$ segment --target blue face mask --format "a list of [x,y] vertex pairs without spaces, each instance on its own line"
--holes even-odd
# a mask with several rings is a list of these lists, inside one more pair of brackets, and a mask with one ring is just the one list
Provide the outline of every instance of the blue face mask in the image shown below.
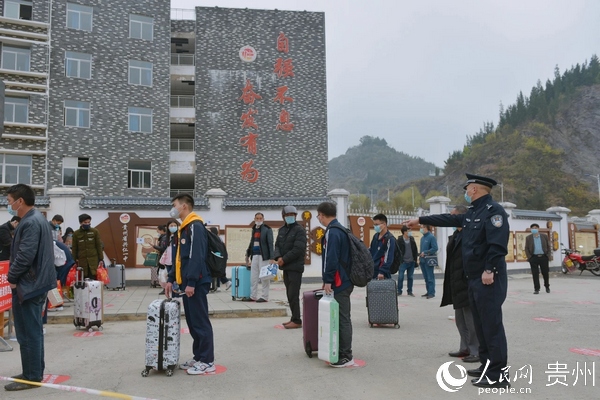
[[176,233],[178,229],[178,227],[176,226],[171,226],[173,227],[169,227],[169,231],[172,233]]
[[296,222],[296,217],[294,216],[286,216],[285,219],[286,224],[294,224],[292,223]]
[[381,231],[381,227],[380,225],[376,225],[375,224],[374,229],[376,233],[380,233]]
[[7,207],[7,210],[9,214],[13,216],[17,216],[18,214],[17,212],[20,207],[15,210],[11,208],[13,207],[9,204]]
[[538,229],[531,229],[531,233],[533,234],[537,234],[539,232]]
[[455,231],[458,229],[456,227],[452,227],[452,230]]
[[412,232],[409,231],[408,234],[409,237],[412,237]]
[[469,202],[469,205],[472,201],[472,200],[471,196],[468,195],[466,191],[465,192],[464,197],[468,204]]
[[424,234],[425,233],[423,229],[422,228],[419,230],[421,234]]

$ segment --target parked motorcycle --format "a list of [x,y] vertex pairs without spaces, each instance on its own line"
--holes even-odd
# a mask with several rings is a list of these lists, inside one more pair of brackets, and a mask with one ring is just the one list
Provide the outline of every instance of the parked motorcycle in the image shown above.
[[563,247],[562,253],[566,255],[565,256],[562,262],[561,267],[563,274],[571,273],[579,270],[581,275],[586,269],[596,276],[600,276],[600,249],[594,249],[594,255],[586,256],[582,256],[579,250],[568,249],[561,243]]

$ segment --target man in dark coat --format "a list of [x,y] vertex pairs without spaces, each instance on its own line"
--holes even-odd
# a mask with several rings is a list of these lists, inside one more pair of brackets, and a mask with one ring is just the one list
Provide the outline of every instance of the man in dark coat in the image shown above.
[[10,250],[15,230],[19,223],[21,219],[19,216],[13,216],[10,221],[9,221],[4,224],[0,225],[0,261],[5,261],[10,259]]
[[[469,303],[468,290],[468,281],[464,273],[462,254],[462,228],[456,228],[452,236],[450,236],[447,246],[447,255],[443,286],[443,294],[441,303],[441,307],[452,304],[455,311],[455,321],[460,337],[460,346],[458,351],[448,353],[452,357],[464,357],[462,362],[479,362],[478,350],[479,344],[476,333],[473,317]],[[461,214],[465,214],[467,210],[466,206],[459,205],[454,208],[451,213],[452,215]]]
[[304,228],[296,222],[297,212],[295,206],[285,206],[282,213],[285,221],[285,225],[279,229],[274,251],[274,259],[283,273],[284,283],[286,287],[286,292],[292,315],[290,321],[283,326],[287,329],[296,329],[302,327],[302,321],[300,313],[300,299],[299,299],[302,276],[304,269],[304,257],[306,250],[306,234]]

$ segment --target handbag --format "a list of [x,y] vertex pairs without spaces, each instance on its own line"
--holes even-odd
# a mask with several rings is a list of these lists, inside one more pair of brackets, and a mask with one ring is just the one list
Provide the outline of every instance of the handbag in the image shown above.
[[161,268],[158,273],[158,277],[159,283],[164,284],[166,284],[168,280],[168,272],[166,268]]
[[77,264],[74,264],[69,271],[67,275],[66,282],[66,286],[72,286],[75,282],[77,279]]
[[277,277],[278,265],[276,264],[269,264],[264,266],[260,268],[259,278],[262,279],[273,279],[276,275]]
[[425,265],[435,268],[438,267],[438,260],[437,255],[429,255],[431,256],[427,256],[423,257],[424,261],[423,261]]
[[166,266],[167,265],[172,265],[172,252],[170,244],[165,251],[163,253],[159,261],[159,263]]
[[154,253],[149,253],[147,254],[143,264],[143,266],[150,267],[156,267],[158,263],[158,253],[152,252]]

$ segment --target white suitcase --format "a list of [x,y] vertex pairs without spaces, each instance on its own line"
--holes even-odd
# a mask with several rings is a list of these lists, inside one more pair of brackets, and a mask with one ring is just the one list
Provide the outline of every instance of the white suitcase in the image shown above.
[[146,334],[145,368],[141,373],[143,377],[147,377],[150,370],[165,370],[167,376],[172,376],[174,371],[178,366],[180,351],[180,317],[181,313],[180,304],[177,300],[171,299],[157,299],[152,302],[148,308]]
[[337,363],[339,356],[339,304],[335,299],[332,294],[322,296],[319,301],[318,324],[318,358],[331,363]]
[[77,278],[74,287],[74,324],[77,329],[81,327],[91,332],[95,326],[102,331],[103,309],[103,283],[99,281],[87,279],[83,281],[83,268],[77,267]]

